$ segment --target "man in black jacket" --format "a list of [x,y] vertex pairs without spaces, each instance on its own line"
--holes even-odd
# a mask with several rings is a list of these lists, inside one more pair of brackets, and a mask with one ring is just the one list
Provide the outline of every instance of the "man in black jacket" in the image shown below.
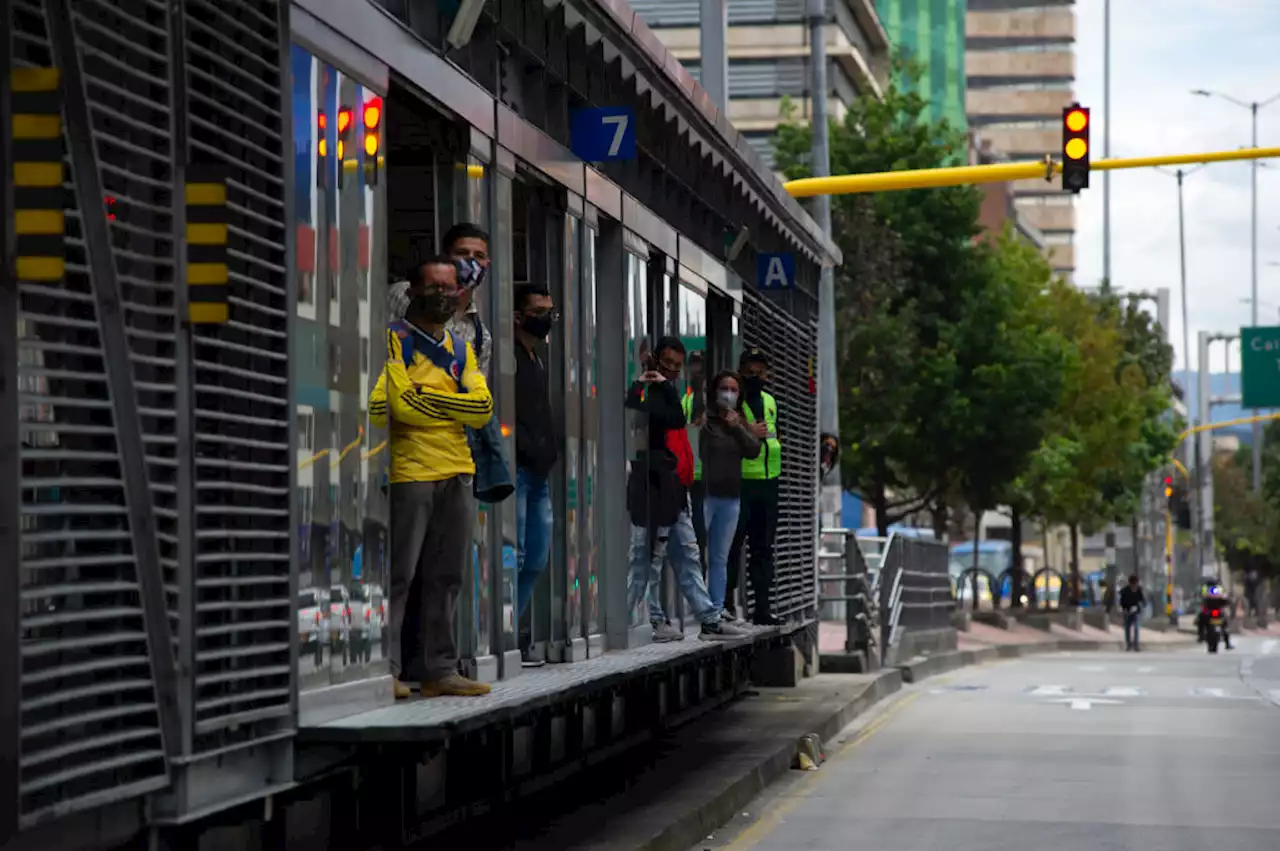
[[722,618],[722,612],[710,600],[701,568],[701,555],[690,512],[689,489],[694,479],[694,456],[686,429],[686,416],[675,383],[683,372],[686,350],[678,337],[663,337],[645,363],[643,372],[629,389],[625,407],[643,414],[646,420],[647,448],[632,462],[628,487],[628,507],[632,520],[628,601],[633,610],[646,600],[655,642],[683,640],[685,634],[668,622],[657,593],[664,559],[669,555],[673,571],[693,617],[701,624],[700,639],[721,640],[743,637],[747,631]]
[[[553,510],[549,490],[549,475],[559,459],[560,431],[550,402],[545,343],[558,316],[549,290],[527,283],[517,288],[515,295],[516,418],[517,618],[524,616],[538,580],[548,565],[553,525]],[[541,665],[541,661],[530,656],[527,646],[522,646],[525,666]]]
[[1121,609],[1123,613],[1126,644],[1126,650],[1138,651],[1140,649],[1139,638],[1141,614],[1146,604],[1144,593],[1140,585],[1139,577],[1135,574],[1129,577],[1128,585],[1122,589],[1119,596]]

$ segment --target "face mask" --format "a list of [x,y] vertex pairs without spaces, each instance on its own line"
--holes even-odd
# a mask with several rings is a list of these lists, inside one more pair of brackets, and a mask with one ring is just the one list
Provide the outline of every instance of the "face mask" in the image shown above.
[[469,258],[455,260],[455,265],[457,269],[459,286],[465,290],[473,290],[477,288],[483,283],[485,275],[485,268],[480,265],[478,261]]
[[547,315],[528,315],[523,317],[521,327],[525,332],[538,339],[545,339],[549,334],[553,324],[551,317]]
[[411,299],[406,317],[417,317],[430,324],[442,324],[448,321],[456,312],[458,305],[458,297],[434,290],[418,294]]
[[724,410],[735,410],[738,402],[738,395],[735,391],[722,390],[717,393],[717,400],[720,406]]
[[748,396],[759,396],[763,390],[766,384],[763,378],[756,376],[748,376],[744,378],[743,384]]

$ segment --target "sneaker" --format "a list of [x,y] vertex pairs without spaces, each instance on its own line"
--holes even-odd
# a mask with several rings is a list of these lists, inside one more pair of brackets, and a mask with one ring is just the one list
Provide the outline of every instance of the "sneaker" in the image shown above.
[[749,629],[733,622],[721,620],[717,622],[702,625],[699,637],[702,640],[734,640],[746,637],[751,634]]
[[683,641],[685,637],[684,633],[668,622],[653,623],[653,641],[656,643],[665,643],[677,641]]
[[523,668],[539,668],[546,665],[546,661],[543,657],[535,655],[528,649],[521,650],[521,663]]
[[455,673],[450,673],[438,679],[421,682],[420,692],[423,697],[452,696],[478,696],[489,694],[492,689],[490,684],[472,680]]
[[410,687],[397,679],[393,679],[393,693],[396,700],[408,699],[412,694]]

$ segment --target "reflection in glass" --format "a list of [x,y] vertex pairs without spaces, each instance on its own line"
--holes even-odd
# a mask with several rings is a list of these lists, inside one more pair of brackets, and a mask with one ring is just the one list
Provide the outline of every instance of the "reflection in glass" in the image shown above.
[[564,301],[561,305],[562,325],[556,332],[561,335],[565,361],[565,449],[564,462],[566,498],[565,503],[565,560],[564,601],[565,639],[571,641],[582,636],[581,543],[579,537],[579,521],[583,507],[581,501],[583,495],[579,467],[582,425],[581,360],[581,342],[578,338],[579,329],[576,315],[580,307],[581,274],[579,252],[580,222],[575,216],[566,216],[565,251]]
[[[628,341],[628,371],[626,379],[628,385],[644,371],[645,365],[651,354],[652,343],[649,333],[649,310],[650,306],[647,262],[636,255],[627,253],[625,337]],[[648,429],[644,416],[634,411],[627,411],[629,420],[627,453],[630,465],[634,465],[641,452],[647,449]],[[641,599],[631,613],[631,626],[641,626],[649,620],[645,601]],[[611,403],[617,404],[616,399],[610,399]]]

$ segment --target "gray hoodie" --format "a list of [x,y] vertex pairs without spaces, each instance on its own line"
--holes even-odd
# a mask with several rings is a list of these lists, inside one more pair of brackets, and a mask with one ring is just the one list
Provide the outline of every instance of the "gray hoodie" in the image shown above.
[[730,428],[719,415],[708,411],[707,418],[699,436],[698,452],[702,463],[702,477],[708,497],[735,498],[740,496],[742,460],[757,457],[761,450],[761,441],[747,429],[745,419],[741,417],[738,427]]

